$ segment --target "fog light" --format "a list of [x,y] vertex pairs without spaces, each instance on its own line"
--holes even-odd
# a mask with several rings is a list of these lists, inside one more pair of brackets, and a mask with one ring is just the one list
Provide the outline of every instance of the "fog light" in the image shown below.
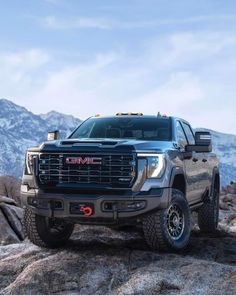
[[49,209],[49,201],[47,200],[39,199],[32,197],[28,197],[28,200],[27,198],[28,205],[32,206],[39,209]]
[[28,204],[32,206],[37,207],[38,203],[38,199],[36,199],[32,197],[28,197],[27,202],[28,200]]
[[27,193],[28,191],[28,185],[21,185],[21,192],[23,193]]
[[143,209],[146,207],[146,201],[107,201],[103,203],[102,207],[103,211],[112,212],[117,211],[122,212],[131,211],[135,211]]
[[126,204],[126,208],[129,210],[139,210],[145,208],[146,204],[146,202],[144,201],[137,201],[133,202],[127,202]]
[[122,201],[124,202],[120,201],[122,202],[117,202],[117,210],[121,212],[128,211],[135,211],[140,210],[144,208],[145,208],[146,204],[146,201]]

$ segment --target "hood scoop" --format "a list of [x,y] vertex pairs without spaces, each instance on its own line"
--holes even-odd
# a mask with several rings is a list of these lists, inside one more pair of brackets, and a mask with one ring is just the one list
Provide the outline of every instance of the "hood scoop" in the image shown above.
[[112,145],[112,146],[117,144],[119,142],[115,141],[105,141],[107,140],[101,141],[100,140],[96,141],[88,140],[88,141],[72,140],[65,140],[61,142],[61,145],[71,145],[69,146],[74,145]]

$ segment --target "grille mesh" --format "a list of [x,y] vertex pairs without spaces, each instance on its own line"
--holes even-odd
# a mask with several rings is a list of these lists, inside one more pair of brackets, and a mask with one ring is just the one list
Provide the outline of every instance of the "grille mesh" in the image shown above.
[[[135,177],[136,165],[135,155],[131,154],[120,154],[108,155],[98,154],[94,155],[88,154],[41,154],[39,157],[39,180],[42,185],[55,186],[58,184],[86,184],[91,183],[98,184],[121,185],[127,187],[131,185]],[[101,164],[67,164],[65,159],[69,157],[81,157],[83,160],[87,157],[97,157],[101,158]]]

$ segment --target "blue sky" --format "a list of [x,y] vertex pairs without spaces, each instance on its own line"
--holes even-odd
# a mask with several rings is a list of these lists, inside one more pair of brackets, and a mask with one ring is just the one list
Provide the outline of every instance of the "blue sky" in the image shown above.
[[75,0],[13,0],[0,2],[0,97],[10,99],[36,113],[45,113],[52,109],[74,115],[83,119],[96,113],[111,114],[121,111],[141,111],[147,114],[154,114],[160,111],[167,114],[180,116],[190,121],[194,127],[202,126],[229,133],[236,133],[236,2],[219,0],[171,0],[167,1],[155,0],[89,0],[85,1]]

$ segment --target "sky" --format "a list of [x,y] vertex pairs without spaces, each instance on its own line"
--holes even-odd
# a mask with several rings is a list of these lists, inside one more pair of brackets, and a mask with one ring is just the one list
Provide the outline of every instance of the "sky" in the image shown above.
[[98,113],[103,115],[114,114],[118,112],[141,112],[148,114],[162,113],[182,117],[187,120],[195,127],[204,127],[228,133],[236,133],[236,0],[230,0],[118,0],[20,0],[0,1],[0,98],[5,98],[23,106],[35,113],[44,113],[54,110],[84,119]]

